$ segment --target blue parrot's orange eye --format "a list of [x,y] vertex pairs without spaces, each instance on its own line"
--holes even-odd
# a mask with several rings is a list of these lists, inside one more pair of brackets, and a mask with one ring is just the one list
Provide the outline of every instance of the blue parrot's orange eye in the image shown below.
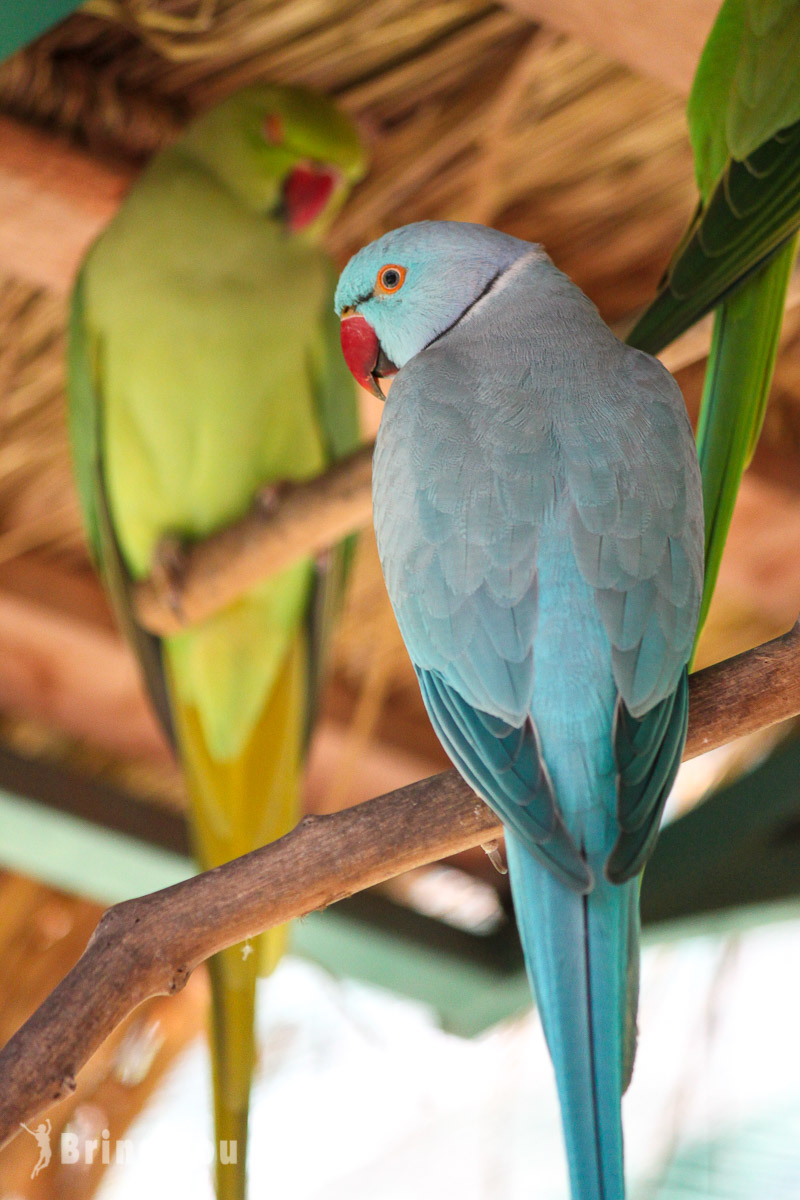
[[267,115],[264,119],[262,126],[262,132],[264,137],[267,142],[273,145],[281,145],[284,139],[284,132],[283,119],[280,114],[274,113]]
[[394,264],[387,264],[379,271],[376,284],[376,290],[380,293],[393,293],[399,290],[402,286],[406,277],[406,269],[400,265]]

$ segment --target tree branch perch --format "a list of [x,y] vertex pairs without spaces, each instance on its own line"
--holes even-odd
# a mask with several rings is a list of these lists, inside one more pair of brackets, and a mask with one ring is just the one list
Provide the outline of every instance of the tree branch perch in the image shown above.
[[[453,769],[328,817],[307,817],[288,836],[235,861],[164,890],[114,906],[105,913],[79,962],[0,1053],[0,1146],[44,1108],[74,1088],[75,1075],[101,1043],[131,1010],[150,996],[180,991],[196,966],[217,951],[415,867],[494,839],[502,833],[497,819]],[[690,725],[684,758],[689,758],[800,712],[800,621],[780,638],[694,675],[690,683]]]
[[213,615],[254,586],[305,555],[319,554],[353,531],[371,523],[371,470],[373,446],[368,444],[312,481],[282,487],[273,503],[256,502],[248,513],[239,521],[187,547],[178,580],[172,583],[156,574],[141,582],[136,589],[136,608],[142,624],[152,632],[162,636],[173,633]]

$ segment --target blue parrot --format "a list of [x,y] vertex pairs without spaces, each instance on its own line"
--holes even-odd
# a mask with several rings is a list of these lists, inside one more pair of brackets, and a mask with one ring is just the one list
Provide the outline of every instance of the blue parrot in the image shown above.
[[617,340],[582,293],[537,246],[482,226],[455,222],[421,222],[385,235],[353,256],[340,278],[335,299],[345,359],[358,381],[380,394],[380,378],[399,372],[386,401],[374,457],[373,514],[387,589],[435,730],[457,769],[504,823],[511,882],[526,962],[554,1067],[561,1106],[573,1200],[620,1200],[624,1195],[621,1097],[630,1079],[635,1049],[639,950],[638,876],[656,839],[662,809],[681,759],[688,714],[687,671],[697,620],[703,573],[703,522],[700,478],[694,442],[680,391],[661,363]]

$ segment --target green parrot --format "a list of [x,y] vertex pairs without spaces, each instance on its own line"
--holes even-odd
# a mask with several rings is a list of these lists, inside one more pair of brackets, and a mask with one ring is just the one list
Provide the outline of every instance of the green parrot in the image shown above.
[[[178,752],[186,776],[193,842],[199,866],[207,870],[285,834],[299,819],[302,760],[317,690],[326,634],[341,594],[347,545],[317,562],[305,559],[259,585],[214,617],[160,641],[137,625],[131,602],[132,584],[150,574],[161,538],[198,539],[243,516],[264,484],[308,479],[354,449],[359,439],[355,387],[340,353],[338,323],[333,311],[334,271],[319,241],[365,165],[355,128],[327,99],[296,89],[258,85],[239,92],[194,122],[178,142],[156,156],[86,257],[73,292],[69,345],[70,426],[75,472],[90,545],[126,634],[136,649],[153,703]],[[254,997],[258,968],[272,969],[286,944],[285,930],[273,930],[259,950],[237,945],[210,962],[216,1142],[237,1142],[237,1164],[217,1163],[217,1194],[223,1200],[244,1196],[248,1103],[254,1055]]]
[[655,354],[717,304],[696,440],[702,472],[706,529],[705,548],[706,575],[698,631],[707,614],[741,478],[754,452],[762,426],[771,383],[800,220],[800,4],[795,0],[725,0],[704,48],[692,88],[687,112],[700,200],[697,213],[673,257],[656,298],[631,331],[628,342]]

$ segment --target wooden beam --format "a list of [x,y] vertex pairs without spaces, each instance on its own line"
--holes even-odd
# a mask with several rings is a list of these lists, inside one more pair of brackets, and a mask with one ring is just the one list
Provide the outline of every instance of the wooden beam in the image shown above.
[[658,0],[503,0],[506,7],[554,30],[572,35],[593,46],[639,73],[657,78],[681,94],[688,94],[702,48],[722,0],[672,0],[671,4]]
[[63,294],[68,292],[78,267],[90,243],[113,216],[134,175],[124,167],[107,164],[70,146],[67,142],[0,116],[0,260],[4,273]]
[[24,558],[0,566],[0,710],[29,718],[127,758],[144,758],[168,763],[170,754],[146,699],[134,658],[115,629],[99,586],[90,575],[76,576]]
[[[173,758],[149,705],[133,655],[117,631],[101,587],[93,574],[68,572],[31,555],[0,565],[0,710],[32,720],[125,759],[147,760],[169,770]],[[404,737],[385,744],[378,739],[359,752],[358,770],[352,780],[351,799],[356,803],[430,774],[446,763],[443,752],[434,750],[430,736]],[[323,701],[323,714],[315,729],[306,775],[306,804],[308,811],[325,811],[331,782],[349,748],[349,723],[356,700],[351,690],[338,686]]]

